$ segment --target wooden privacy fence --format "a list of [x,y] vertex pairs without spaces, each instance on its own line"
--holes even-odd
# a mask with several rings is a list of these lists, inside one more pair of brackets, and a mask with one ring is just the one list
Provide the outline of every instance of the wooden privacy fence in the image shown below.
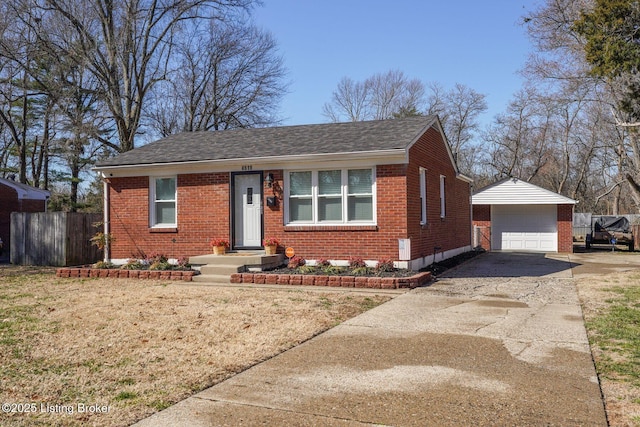
[[58,212],[24,213],[12,212],[11,217],[11,235],[10,260],[12,264],[29,265],[73,266],[92,263],[101,259],[101,252],[98,248],[91,244],[90,240],[101,228],[93,225],[102,220],[102,214],[93,214]]

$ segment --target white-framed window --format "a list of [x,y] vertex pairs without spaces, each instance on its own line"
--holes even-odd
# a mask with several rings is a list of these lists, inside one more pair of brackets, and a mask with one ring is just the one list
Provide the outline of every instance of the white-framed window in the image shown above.
[[420,224],[423,225],[427,224],[427,188],[426,183],[427,185],[427,170],[421,167],[419,170],[420,184],[420,203],[421,215]]
[[285,184],[287,205],[286,216],[286,223],[298,224],[373,224],[375,220],[375,177],[373,168],[362,168],[358,169],[329,169],[298,171],[288,171],[285,175]]
[[445,190],[445,182],[446,178],[444,175],[440,175],[440,216],[441,218],[445,218],[446,214],[446,209]]
[[173,177],[150,177],[150,223],[151,227],[177,227],[177,180],[175,176]]

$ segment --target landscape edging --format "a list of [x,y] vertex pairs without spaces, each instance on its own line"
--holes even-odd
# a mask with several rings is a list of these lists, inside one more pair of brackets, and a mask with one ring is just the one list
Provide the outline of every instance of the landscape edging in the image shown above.
[[100,269],[85,267],[77,268],[58,268],[56,271],[56,277],[67,278],[126,278],[149,279],[191,281],[196,271],[188,270],[137,270],[115,269]]
[[230,278],[231,284],[267,284],[340,287],[361,288],[389,289],[413,288],[425,285],[432,280],[432,276],[430,272],[424,272],[408,277],[386,277],[344,276],[336,275],[332,276],[324,275],[280,274],[272,274],[264,273],[233,273]]

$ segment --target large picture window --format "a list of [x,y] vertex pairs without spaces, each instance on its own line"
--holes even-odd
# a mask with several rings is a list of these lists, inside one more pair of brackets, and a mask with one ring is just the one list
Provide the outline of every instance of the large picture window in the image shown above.
[[305,171],[292,171],[287,174],[287,181],[285,185],[288,189],[288,223],[326,224],[347,223],[366,223],[370,224],[374,222],[374,176],[372,168],[365,169],[344,169]]
[[176,214],[176,177],[163,177],[161,178],[151,178],[150,186],[151,186],[150,222],[152,227],[175,227],[177,223]]

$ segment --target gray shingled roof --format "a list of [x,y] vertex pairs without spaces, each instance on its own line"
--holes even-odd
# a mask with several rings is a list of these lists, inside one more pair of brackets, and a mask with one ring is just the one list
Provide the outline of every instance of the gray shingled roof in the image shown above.
[[425,116],[400,119],[358,122],[307,125],[218,131],[212,132],[187,132],[170,136],[98,163],[96,168],[144,164],[173,163],[196,161],[275,157],[302,155],[348,153],[404,149],[437,120],[435,116]]

